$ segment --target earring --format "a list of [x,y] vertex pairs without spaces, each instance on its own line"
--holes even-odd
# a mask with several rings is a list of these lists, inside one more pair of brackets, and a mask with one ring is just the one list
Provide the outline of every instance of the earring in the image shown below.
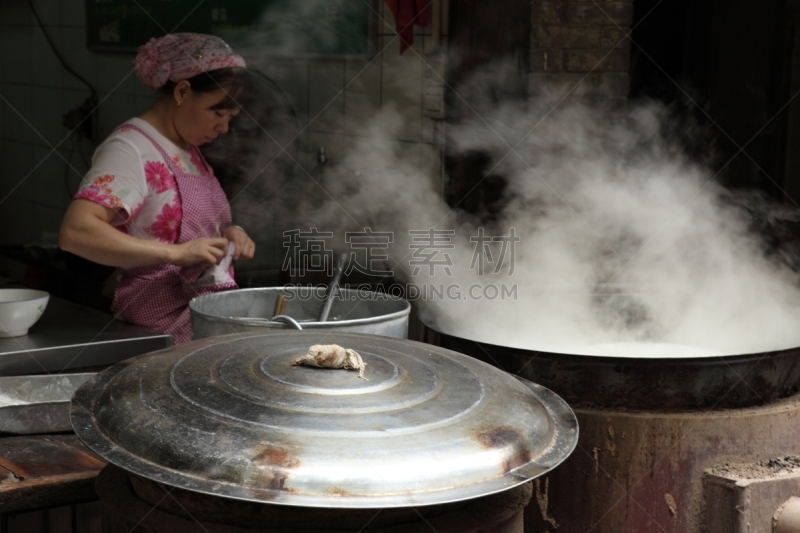
[[180,100],[176,100],[176,104],[177,106],[181,106],[182,101]]

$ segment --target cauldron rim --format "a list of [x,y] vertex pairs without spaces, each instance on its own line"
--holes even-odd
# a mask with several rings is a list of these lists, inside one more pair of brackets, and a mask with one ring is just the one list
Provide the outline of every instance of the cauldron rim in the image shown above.
[[[549,356],[555,356],[579,359],[597,360],[599,365],[606,361],[611,361],[615,364],[625,364],[646,361],[688,361],[700,363],[705,361],[712,362],[717,362],[721,359],[728,361],[754,360],[773,355],[777,356],[790,355],[795,352],[800,354],[800,345],[774,350],[727,354],[717,354],[705,356],[685,356],[665,358],[626,356],[615,356],[582,354],[567,352],[542,350],[509,344],[507,345],[481,340],[472,336],[457,334],[448,331],[444,328],[432,325],[426,320],[422,320],[423,326],[441,335],[472,342],[481,345],[523,352],[537,353]],[[689,344],[669,342],[664,344],[677,346],[694,347]],[[621,341],[620,343],[635,345],[637,341]],[[657,341],[642,341],[642,344],[658,344]]]
[[[242,322],[240,319],[209,313],[202,309],[202,305],[206,300],[240,294],[267,292],[310,290],[324,294],[324,287],[287,287],[258,287],[238,289],[196,297],[189,302],[189,309],[192,314],[209,321],[228,323],[237,323]],[[332,318],[326,322],[311,321],[307,322],[301,322],[304,328],[312,327],[331,326],[341,327],[345,326],[374,324],[389,321],[409,315],[411,310],[411,304],[406,300],[394,295],[374,292],[381,298],[401,306],[398,310],[379,315],[362,318],[338,320]],[[359,290],[340,287],[337,291],[348,299],[361,294]],[[283,326],[278,324],[279,328]]]
[[800,391],[800,347],[764,352],[724,356],[712,356],[688,358],[645,358],[594,356],[530,350],[477,341],[431,329],[439,333],[441,346],[475,357],[511,373],[543,385],[563,398],[574,408],[600,408],[669,411],[688,411],[702,409],[746,408],[786,398]]

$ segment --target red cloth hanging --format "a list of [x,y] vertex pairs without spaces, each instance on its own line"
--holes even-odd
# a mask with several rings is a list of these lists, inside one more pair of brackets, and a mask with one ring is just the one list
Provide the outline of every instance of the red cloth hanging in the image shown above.
[[413,43],[414,39],[413,26],[428,27],[428,7],[431,0],[384,0],[385,3],[392,12],[395,19],[396,30],[400,38],[400,52],[401,56]]

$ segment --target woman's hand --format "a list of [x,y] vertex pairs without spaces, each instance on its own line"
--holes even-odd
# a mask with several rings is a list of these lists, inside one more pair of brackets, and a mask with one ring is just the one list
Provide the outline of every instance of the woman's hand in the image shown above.
[[173,245],[172,253],[169,262],[174,265],[182,267],[186,267],[201,264],[208,266],[219,264],[227,253],[228,243],[227,239],[220,237],[214,238],[199,238],[188,241],[184,243]]
[[231,226],[225,230],[224,235],[225,238],[234,243],[235,247],[234,256],[234,260],[244,259],[245,261],[253,258],[255,251],[255,244],[243,229],[237,226]]

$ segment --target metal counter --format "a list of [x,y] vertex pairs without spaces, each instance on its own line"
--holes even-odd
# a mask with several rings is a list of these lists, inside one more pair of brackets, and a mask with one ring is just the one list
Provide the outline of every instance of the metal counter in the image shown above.
[[168,347],[173,344],[172,336],[115,319],[110,315],[51,296],[49,303],[41,319],[30,328],[28,335],[10,338],[0,338],[0,376],[11,376],[29,374],[53,373],[88,367],[107,366],[134,356]]

